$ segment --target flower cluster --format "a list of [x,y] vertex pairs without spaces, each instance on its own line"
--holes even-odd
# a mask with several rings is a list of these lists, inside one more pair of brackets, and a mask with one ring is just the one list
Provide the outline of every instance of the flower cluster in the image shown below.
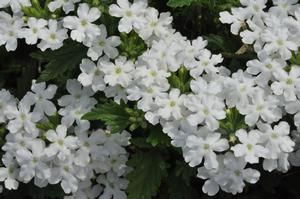
[[[60,116],[56,115],[57,108],[52,101],[57,90],[57,86],[53,85],[46,86],[46,82],[36,83],[34,80],[30,91],[19,101],[12,96],[8,91],[3,89],[0,91],[1,123],[5,123],[9,132],[6,136],[6,142],[1,149],[6,153],[2,156],[3,167],[0,167],[0,181],[4,183],[5,188],[9,190],[14,190],[18,188],[20,182],[27,183],[33,180],[35,185],[39,187],[44,187],[50,184],[60,184],[64,192],[70,195],[65,197],[66,199],[86,197],[87,198],[109,198],[113,196],[115,198],[126,198],[125,190],[129,182],[122,177],[130,170],[126,165],[128,157],[125,147],[129,144],[130,134],[125,131],[115,134],[111,134],[109,129],[105,130],[101,129],[89,130],[90,125],[87,120],[82,120],[81,116],[88,111],[96,104],[96,100],[91,96],[94,94],[91,88],[81,88],[80,83],[75,80],[68,80],[67,85],[68,95],[64,95],[57,100],[60,107],[58,111]],[[52,120],[57,120],[58,124],[51,123]]]
[[[221,54],[214,54],[206,48],[207,42],[201,37],[191,41],[171,27],[172,19],[169,13],[159,13],[155,8],[149,7],[145,0],[135,0],[132,4],[127,0],[120,0],[109,6],[108,12],[111,16],[119,18],[118,32],[128,33],[133,31],[146,43],[147,49],[133,60],[120,55],[117,47],[122,43],[119,36],[108,36],[105,24],[96,24],[102,13],[96,8],[92,8],[78,0],[61,1],[55,0],[48,5],[51,12],[62,7],[66,14],[75,9],[74,4],[79,3],[76,16],[67,16],[57,20],[47,20],[31,18],[24,22],[13,1],[8,1],[0,7],[11,6],[12,10],[17,9],[13,17],[4,12],[0,12],[0,44],[5,44],[7,50],[16,50],[18,38],[24,38],[27,44],[36,44],[42,50],[60,48],[67,37],[88,47],[87,55],[91,59],[83,59],[80,65],[81,73],[76,80],[68,80],[66,87],[69,93],[58,100],[59,108],[58,113],[62,118],[59,126],[42,134],[35,124],[46,120],[57,111],[51,100],[56,90],[54,84],[46,87],[45,83],[33,83],[32,92],[28,92],[21,101],[15,100],[5,89],[0,92],[0,122],[6,122],[9,133],[3,149],[6,153],[3,158],[2,179],[7,189],[16,189],[18,181],[27,182],[33,179],[37,186],[60,183],[65,192],[74,194],[74,199],[86,194],[90,198],[95,198],[102,193],[101,198],[126,198],[124,191],[127,181],[121,177],[128,171],[125,164],[127,157],[124,147],[128,145],[129,134],[125,132],[112,135],[103,130],[89,131],[91,123],[80,118],[89,111],[98,103],[92,96],[96,92],[103,92],[107,98],[112,98],[117,102],[136,102],[137,107],[145,113],[145,119],[153,125],[160,124],[163,130],[172,140],[172,145],[182,149],[185,161],[192,167],[199,167],[197,177],[206,180],[202,190],[209,195],[214,195],[220,190],[234,194],[241,193],[246,183],[256,183],[260,176],[259,171],[251,168],[251,164],[262,163],[263,169],[270,172],[276,169],[285,172],[290,168],[290,160],[295,166],[300,166],[300,137],[294,126],[300,128],[300,67],[290,61],[293,53],[297,53],[300,46],[300,7],[295,0],[273,0],[274,6],[266,11],[266,0],[241,0],[242,7],[220,13],[220,22],[231,25],[231,33],[240,35],[244,44],[253,48],[258,58],[247,62],[247,69],[233,73],[221,65],[223,58]],[[246,128],[229,132],[223,129],[220,123],[228,118],[232,110],[237,110],[240,116],[244,118]],[[183,75],[189,79],[178,86],[173,78]],[[294,116],[294,123],[287,123],[284,118],[288,115]],[[95,177],[100,185],[93,186]],[[295,130],[293,136],[289,132]]]

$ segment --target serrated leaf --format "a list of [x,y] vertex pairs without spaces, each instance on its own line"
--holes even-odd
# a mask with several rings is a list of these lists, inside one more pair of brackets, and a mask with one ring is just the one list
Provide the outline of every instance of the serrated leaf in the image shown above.
[[127,189],[128,195],[128,199],[152,199],[152,197],[156,196],[158,192],[163,179],[167,176],[167,172],[168,164],[164,160],[160,153],[155,151],[151,151],[145,153],[141,152],[134,154],[130,160],[128,161],[128,165],[135,169],[127,175],[127,179],[129,180],[129,184]]
[[170,199],[190,199],[199,198],[199,195],[198,195],[196,190],[192,187],[191,182],[191,178],[196,176],[197,170],[196,172],[196,168],[192,168],[187,165],[186,163],[177,161],[179,162],[176,162],[176,167],[175,167],[173,172],[171,173],[167,179],[168,190],[169,196]]
[[112,101],[107,103],[99,105],[99,106],[95,108],[90,112],[86,114],[82,117],[82,119],[91,120],[100,120],[104,122],[107,126],[111,127],[111,133],[116,133],[120,132],[128,127],[131,123],[129,120],[130,115],[125,111],[126,107],[124,103],[118,104]]
[[54,79],[58,77],[63,77],[66,72],[71,70],[78,66],[81,61],[86,55],[87,49],[83,45],[73,42],[67,42],[64,46],[59,49],[54,51],[48,50],[44,52],[41,52],[31,53],[31,57],[42,61],[46,61],[49,62],[45,65],[45,69],[41,72],[41,74],[38,79],[38,81],[48,81]]
[[150,131],[150,133],[146,140],[146,142],[150,144],[154,147],[155,147],[159,145],[170,146],[170,144],[171,140],[169,136],[164,133],[163,133],[161,128],[157,126],[154,126]]

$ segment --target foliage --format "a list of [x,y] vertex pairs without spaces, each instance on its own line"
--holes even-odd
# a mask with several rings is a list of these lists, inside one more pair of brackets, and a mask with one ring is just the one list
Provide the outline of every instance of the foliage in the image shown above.
[[78,66],[81,61],[86,55],[87,49],[82,45],[72,41],[69,41],[61,48],[55,51],[48,50],[45,52],[36,52],[31,54],[31,58],[32,57],[40,61],[44,61],[48,63],[45,66],[45,68],[41,73],[38,79],[40,81],[47,81],[55,79],[61,81],[66,81],[70,75],[70,74],[75,67]]
[[158,193],[161,183],[162,179],[167,176],[167,169],[169,165],[165,160],[163,156],[157,151],[150,151],[145,153],[141,152],[137,153],[132,156],[127,164],[135,169],[127,175],[129,181],[129,185],[127,189],[128,193],[128,199],[150,199]]

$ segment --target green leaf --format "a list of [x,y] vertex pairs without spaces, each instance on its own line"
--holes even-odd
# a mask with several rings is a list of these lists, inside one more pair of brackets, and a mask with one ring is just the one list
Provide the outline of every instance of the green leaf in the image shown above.
[[134,154],[130,160],[128,161],[128,165],[135,169],[127,175],[127,179],[129,180],[129,184],[127,189],[128,195],[128,199],[151,199],[157,195],[163,179],[167,176],[167,172],[168,164],[164,160],[160,153],[156,151],[151,151],[145,153],[141,152]]
[[226,109],[226,118],[220,121],[219,120],[220,129],[224,130],[227,137],[230,141],[231,143],[235,143],[237,140],[235,134],[236,131],[240,129],[245,129],[248,127],[245,122],[244,116],[240,114],[238,110],[236,108]]
[[176,8],[177,7],[189,6],[193,3],[198,1],[200,0],[169,0],[167,4],[168,6]]
[[138,34],[133,31],[132,30],[129,34],[121,33],[120,35],[121,39],[121,43],[119,47],[121,52],[121,55],[125,56],[130,59],[136,60],[138,56],[142,54],[147,48],[145,43],[138,35]]
[[180,93],[185,93],[190,91],[190,82],[192,78],[190,77],[189,72],[184,66],[181,66],[177,73],[172,73],[170,77],[168,79],[170,84],[172,88],[177,88],[182,92]]
[[111,127],[111,133],[115,133],[120,132],[125,129],[129,126],[131,122],[129,121],[130,115],[127,113],[125,104],[122,102],[120,105],[112,101],[107,103],[99,105],[99,106],[95,108],[90,112],[86,114],[82,117],[82,119],[91,120],[99,120],[103,121],[106,125]]
[[55,51],[48,50],[44,52],[41,52],[31,53],[31,57],[32,57],[41,61],[45,61],[48,62],[45,67],[45,68],[41,73],[40,77],[37,79],[40,81],[47,81],[58,78],[59,77],[64,77],[66,73],[71,71],[77,66],[78,66],[83,58],[86,57],[87,49],[82,45],[75,42],[71,42],[69,41],[61,48]]
[[191,178],[195,177],[197,173],[196,168],[192,168],[187,165],[186,163],[177,161],[174,170],[169,176],[166,181],[167,181],[169,197],[171,199],[190,199],[199,198],[199,196],[196,191],[193,187],[191,183]]
[[291,57],[290,61],[292,65],[296,65],[300,66],[300,52],[297,53],[297,54],[294,52],[293,51],[292,58]]
[[204,37],[208,42],[208,48],[212,50],[217,51],[228,52],[233,53],[237,51],[239,47],[237,44],[238,43],[231,38],[227,37],[226,37],[219,35],[211,34],[208,36]]
[[171,144],[170,145],[171,140],[170,137],[163,132],[162,131],[161,127],[157,126],[156,126],[152,128],[151,127],[150,134],[146,140],[146,142],[150,144],[154,147],[158,146],[159,145],[170,146]]

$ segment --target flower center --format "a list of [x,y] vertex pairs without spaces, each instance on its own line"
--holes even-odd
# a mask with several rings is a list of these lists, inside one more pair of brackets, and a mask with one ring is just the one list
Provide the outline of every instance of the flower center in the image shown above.
[[101,40],[100,40],[98,44],[100,45],[98,46],[104,47],[105,45],[105,41]]
[[235,170],[234,173],[238,178],[241,174],[242,173],[238,170]]
[[51,33],[50,35],[50,39],[55,40],[56,38],[56,34],[55,33]]
[[263,110],[263,106],[261,105],[257,105],[256,110],[257,111],[259,112]]
[[203,148],[205,149],[203,150],[207,150],[211,147],[210,146],[209,144],[204,144]]
[[56,142],[61,146],[65,145],[64,144],[64,140],[60,139]]
[[122,69],[120,67],[116,67],[115,72],[117,74],[121,74],[122,73]]
[[86,141],[85,143],[84,141],[84,146],[86,147],[90,147],[90,143]]
[[271,138],[273,139],[277,139],[278,138],[278,134],[274,132],[271,134]]
[[269,63],[265,65],[266,68],[271,69],[273,68],[271,67],[273,67],[271,63]]
[[292,85],[293,84],[293,80],[290,78],[289,77],[286,81],[287,86],[288,85]]
[[254,11],[259,12],[260,10],[260,9],[259,5],[255,4],[254,6],[253,4],[253,9]]
[[84,27],[87,26],[88,23],[87,20],[83,19],[83,21],[82,19],[80,23],[82,24],[80,25]]
[[9,31],[8,34],[10,37],[14,37],[15,35],[16,34],[12,31]]
[[71,171],[70,170],[70,168],[68,166],[64,166],[63,169],[67,172]]
[[10,173],[8,174],[13,174],[14,172],[14,167],[9,167],[8,172]]
[[156,28],[157,22],[153,21],[151,22],[150,23],[150,27],[154,28],[155,26]]
[[169,104],[170,106],[171,107],[175,107],[176,106],[176,102],[172,100],[172,102],[171,100]]
[[32,160],[32,161],[35,165],[38,161],[38,160],[35,156]]
[[129,10],[128,9],[125,13],[125,16],[130,17],[132,17],[133,13]]
[[251,144],[247,144],[247,148],[250,152],[253,148],[253,145]]
[[205,114],[206,116],[209,115],[210,112],[208,108],[207,107],[203,109],[204,116]]
[[24,121],[26,119],[26,115],[23,113],[21,113],[20,118],[22,118],[20,119]]
[[34,27],[33,29],[32,27],[32,31],[35,35],[38,31],[37,28]]
[[284,41],[281,39],[277,40],[278,47],[279,46],[283,46],[284,45]]
[[154,77],[157,76],[157,72],[153,70],[151,70],[150,75]]
[[96,69],[94,73],[95,76],[100,76],[101,75],[101,71],[98,69]]

